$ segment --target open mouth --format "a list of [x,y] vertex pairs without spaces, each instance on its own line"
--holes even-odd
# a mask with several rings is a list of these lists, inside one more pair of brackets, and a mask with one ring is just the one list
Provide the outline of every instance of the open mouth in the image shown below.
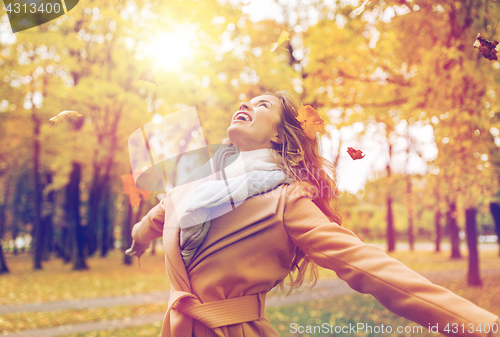
[[248,113],[244,112],[240,112],[236,114],[234,118],[235,121],[252,121],[252,119]]

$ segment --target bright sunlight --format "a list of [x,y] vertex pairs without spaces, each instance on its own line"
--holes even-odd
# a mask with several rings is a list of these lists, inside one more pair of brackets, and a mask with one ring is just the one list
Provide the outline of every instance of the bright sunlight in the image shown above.
[[196,38],[194,32],[190,31],[179,31],[175,32],[167,32],[159,34],[156,38],[151,41],[151,45],[148,49],[148,54],[152,54],[156,59],[156,67],[164,70],[165,71],[179,71],[181,62],[185,59],[190,57],[193,53],[192,45]]

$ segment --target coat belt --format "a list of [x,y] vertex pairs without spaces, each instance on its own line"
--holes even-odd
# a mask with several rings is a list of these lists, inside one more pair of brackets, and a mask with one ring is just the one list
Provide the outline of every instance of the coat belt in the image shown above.
[[209,327],[207,328],[214,329],[224,326],[248,322],[260,319],[264,316],[265,293],[256,294],[203,303],[198,297],[191,293],[182,291],[173,291],[170,296],[169,303],[165,319],[169,320],[169,314],[172,309],[178,310]]

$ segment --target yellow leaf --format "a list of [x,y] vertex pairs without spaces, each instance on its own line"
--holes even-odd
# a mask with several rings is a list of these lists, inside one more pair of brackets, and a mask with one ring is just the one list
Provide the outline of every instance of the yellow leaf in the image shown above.
[[158,85],[156,82],[154,72],[150,69],[148,68],[141,72],[141,75],[139,79],[137,80],[142,80],[150,82],[156,84],[158,87]]
[[61,123],[66,119],[69,117],[74,116],[80,117],[83,116],[83,115],[75,111],[62,111],[62,112],[55,116],[49,119],[52,123],[50,126],[50,127],[54,125],[56,123]]
[[271,52],[275,51],[279,45],[288,40],[290,40],[289,35],[290,34],[286,31],[282,31],[279,37],[277,42],[273,43],[271,47]]

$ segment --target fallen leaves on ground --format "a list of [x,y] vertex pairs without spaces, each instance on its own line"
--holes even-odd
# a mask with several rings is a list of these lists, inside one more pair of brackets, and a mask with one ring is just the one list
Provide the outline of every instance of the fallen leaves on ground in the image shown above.
[[135,264],[128,266],[123,264],[123,253],[117,249],[110,252],[106,258],[94,257],[86,259],[90,269],[86,271],[72,271],[72,264],[64,264],[62,260],[55,258],[43,263],[43,270],[32,272],[33,264],[32,255],[24,254],[16,256],[6,254],[6,261],[11,273],[0,276],[0,305],[5,305],[41,302],[63,301],[77,299],[119,296],[169,290],[169,284],[165,269],[163,252],[157,248],[156,255],[151,256],[150,250],[146,251],[141,260],[141,269]]
[[25,312],[8,314],[0,316],[0,332],[9,333],[31,329],[36,329],[47,328],[57,326],[79,324],[104,320],[121,319],[131,317],[143,316],[156,313],[162,313],[166,311],[169,303],[165,301],[158,301],[158,303],[129,306],[120,306],[112,307],[94,308],[83,310],[63,310],[40,312]]

